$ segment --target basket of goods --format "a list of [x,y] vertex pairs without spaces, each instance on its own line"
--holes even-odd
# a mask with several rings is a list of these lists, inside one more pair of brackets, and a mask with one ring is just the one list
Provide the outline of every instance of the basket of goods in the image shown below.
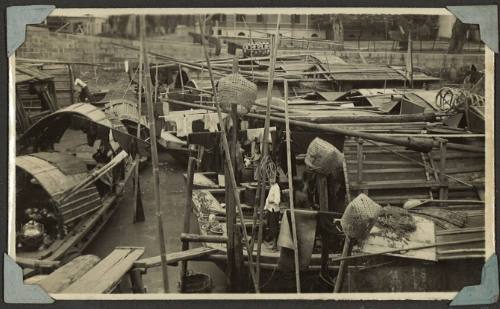
[[187,275],[184,278],[182,284],[179,281],[179,292],[186,293],[209,293],[212,291],[213,285],[211,277],[207,274],[199,272],[188,271]]
[[329,143],[319,138],[315,138],[309,145],[306,153],[305,162],[308,168],[314,172],[326,175],[328,175],[334,172],[343,166],[344,156],[336,147]]
[[257,97],[257,86],[252,82],[244,78],[241,74],[233,73],[220,79],[217,84],[217,89],[219,104],[225,112],[231,112],[231,104],[237,104],[239,113],[249,113]]

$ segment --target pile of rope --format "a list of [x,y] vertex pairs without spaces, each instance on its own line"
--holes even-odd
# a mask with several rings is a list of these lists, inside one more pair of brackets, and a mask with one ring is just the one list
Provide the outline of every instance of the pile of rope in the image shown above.
[[448,87],[442,87],[438,92],[435,99],[436,106],[443,112],[451,112],[459,110],[464,108],[467,106],[483,106],[485,102],[484,97],[465,89]]

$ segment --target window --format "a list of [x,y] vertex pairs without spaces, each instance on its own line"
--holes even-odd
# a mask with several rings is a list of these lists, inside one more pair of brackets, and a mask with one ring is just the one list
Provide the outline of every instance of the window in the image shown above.
[[314,33],[310,36],[313,38],[317,38],[319,36],[315,33]]
[[256,16],[256,22],[262,23],[264,20],[263,16],[264,15],[260,14]]
[[217,32],[218,35],[222,35],[222,30],[220,29],[218,29]]
[[292,15],[292,23],[300,23],[300,15],[294,15],[296,14]]
[[245,20],[245,15],[241,14],[237,14],[236,17],[236,21],[239,22],[244,22]]
[[244,32],[240,32],[239,31],[238,36],[245,36],[245,33]]

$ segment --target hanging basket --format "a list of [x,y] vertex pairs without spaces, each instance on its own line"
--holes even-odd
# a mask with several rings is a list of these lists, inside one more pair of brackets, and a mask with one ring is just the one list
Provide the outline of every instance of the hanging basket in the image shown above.
[[343,164],[344,156],[336,147],[329,143],[317,137],[309,144],[305,158],[305,162],[308,168],[314,172],[319,173],[324,175],[328,175],[334,172],[339,168],[342,168]]
[[368,196],[362,193],[349,203],[341,219],[341,225],[346,236],[359,240],[364,240],[369,234],[378,217],[382,207],[369,198]]
[[222,108],[226,112],[231,112],[231,104],[238,104],[238,112],[249,113],[256,99],[257,95],[257,86],[253,83],[237,73],[233,73],[220,79],[217,84],[218,98]]

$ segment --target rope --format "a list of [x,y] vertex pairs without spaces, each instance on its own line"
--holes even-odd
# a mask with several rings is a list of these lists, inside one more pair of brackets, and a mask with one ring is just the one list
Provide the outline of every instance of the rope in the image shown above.
[[447,87],[443,87],[437,92],[435,99],[436,106],[441,110],[445,112],[450,112],[466,106],[483,106],[485,102],[484,97],[470,91],[466,89],[458,88]]
[[129,82],[129,83],[122,97],[122,99],[124,99],[134,79],[138,71],[140,66],[138,66],[135,71],[130,81]]
[[271,282],[274,277],[276,271],[278,267],[277,263],[276,266],[274,266],[273,270],[269,278],[264,284],[260,285],[260,288],[264,288],[266,286]]

